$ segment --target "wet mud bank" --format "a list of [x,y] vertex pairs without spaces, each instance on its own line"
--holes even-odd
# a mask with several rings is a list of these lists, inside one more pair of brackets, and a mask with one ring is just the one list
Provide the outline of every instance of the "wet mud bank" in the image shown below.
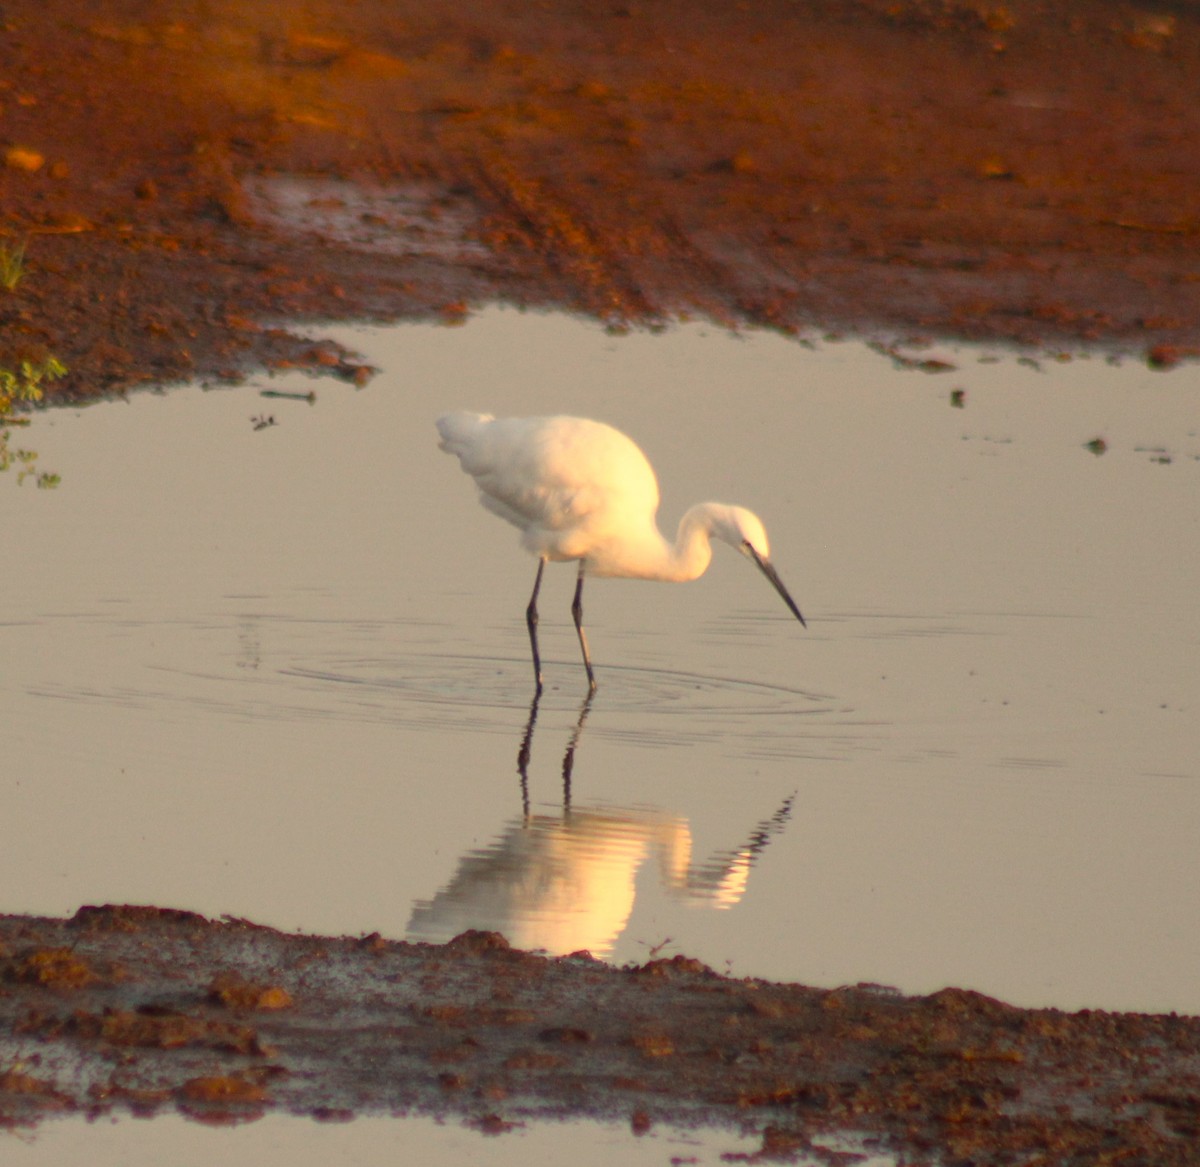
[[[361,383],[371,372],[335,346],[304,341],[277,322],[360,318],[461,320],[471,305],[493,300],[586,312],[619,325],[652,324],[684,313],[790,330],[851,330],[874,336],[952,335],[1137,352],[1166,367],[1200,349],[1200,15],[1183,4],[815,0],[811,3],[495,3],[472,12],[440,0],[284,3],[10,0],[0,13],[0,242],[13,287],[0,289],[0,369],[57,358],[70,372],[47,390],[69,399],[194,377],[235,379],[254,367],[308,367]],[[829,991],[722,978],[686,959],[616,970],[587,959],[540,959],[478,934],[440,948],[369,939],[300,937],[153,908],[86,908],[70,920],[0,918],[0,1122],[23,1125],[52,1115],[177,1110],[211,1122],[249,1120],[274,1108],[334,1121],[377,1112],[447,1114],[497,1133],[535,1116],[616,1116],[641,1131],[659,1122],[743,1124],[763,1133],[764,1155],[788,1157],[835,1131],[859,1132],[913,1162],[1194,1163],[1200,1141],[1200,1021],[1189,1018],[1019,1010],[955,988],[917,1000],[866,987]]]
[[333,1121],[373,1113],[444,1115],[498,1134],[532,1118],[594,1117],[627,1120],[637,1133],[660,1123],[722,1125],[762,1133],[764,1157],[786,1160],[849,1132],[912,1163],[1195,1163],[1200,1137],[1200,1018],[1018,1009],[954,988],[923,998],[907,998],[873,985],[826,991],[722,976],[682,956],[618,970],[582,955],[551,960],[512,949],[495,933],[467,933],[445,946],[288,935],[240,921],[212,922],[192,913],[144,907],[84,907],[70,920],[0,917],[0,1123],[25,1126],[56,1115],[179,1111],[204,1122],[250,1121],[273,1109]]
[[914,0],[815,0],[811,3],[500,3],[472,9],[440,1],[368,0],[346,5],[125,0],[98,8],[71,0],[12,0],[0,15],[0,246],[25,251],[16,287],[0,293],[0,364],[57,357],[71,370],[51,391],[73,397],[192,377],[235,377],[249,367],[302,364],[351,378],[367,375],[333,348],[299,341],[273,322],[358,317],[459,319],[470,304],[493,300],[571,309],[634,325],[691,313],[737,323],[911,337],[929,333],[1132,350],[1167,366],[1200,346],[1200,15],[1193,7],[1099,0],[1065,7],[1038,0],[983,4]]

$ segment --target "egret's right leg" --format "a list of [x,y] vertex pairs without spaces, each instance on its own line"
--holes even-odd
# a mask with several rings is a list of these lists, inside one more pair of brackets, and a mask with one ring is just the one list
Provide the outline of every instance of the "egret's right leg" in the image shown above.
[[585,572],[584,561],[581,559],[578,573],[577,584],[571,609],[581,649],[589,684],[589,693],[593,693],[597,686],[592,665],[587,641],[582,622],[582,590]]
[[536,693],[541,694],[543,687],[543,682],[537,636],[537,626],[538,622],[537,601],[546,561],[545,557],[540,557],[532,595],[526,610],[526,620],[531,644],[533,664],[535,675]]

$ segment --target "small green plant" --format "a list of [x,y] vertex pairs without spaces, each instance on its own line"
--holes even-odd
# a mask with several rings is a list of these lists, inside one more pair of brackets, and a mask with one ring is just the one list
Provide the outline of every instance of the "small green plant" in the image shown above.
[[43,395],[41,386],[44,381],[58,379],[66,375],[67,368],[53,356],[38,364],[28,360],[23,360],[16,371],[0,366],[0,419],[7,418],[16,402],[27,403],[40,401]]
[[39,489],[52,489],[60,483],[60,475],[38,470],[36,466],[37,452],[9,447],[8,427],[19,423],[10,417],[15,404],[36,402],[42,399],[42,382],[63,377],[67,372],[66,366],[51,356],[40,363],[22,361],[16,370],[0,366],[0,472],[6,471],[14,464],[21,466],[17,476],[18,485],[33,476]]
[[5,242],[0,242],[0,284],[6,291],[14,292],[24,275],[24,262],[26,247],[26,243],[22,241],[11,245]]
[[52,489],[60,484],[61,478],[56,474],[38,470],[36,463],[38,455],[36,451],[10,448],[7,430],[0,430],[0,472],[7,471],[12,464],[20,467],[17,476],[18,485],[23,484],[27,478],[33,477],[38,489]]

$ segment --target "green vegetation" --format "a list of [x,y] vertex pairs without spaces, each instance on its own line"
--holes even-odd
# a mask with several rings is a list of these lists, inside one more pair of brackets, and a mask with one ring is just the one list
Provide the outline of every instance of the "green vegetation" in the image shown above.
[[[43,395],[42,384],[66,376],[67,368],[55,357],[48,357],[39,362],[25,359],[15,369],[0,364],[0,473],[15,464],[21,467],[17,475],[18,485],[31,475],[40,489],[54,488],[60,481],[59,475],[37,470],[36,464],[37,452],[9,446],[9,427],[28,423],[24,420],[11,417],[15,406],[39,402]],[[0,239],[0,287],[10,293],[15,291],[25,274],[26,242],[9,243]]]
[[43,381],[59,379],[67,374],[67,368],[53,356],[38,364],[28,360],[22,360],[17,371],[0,366],[0,419],[9,415],[15,402],[39,402],[43,395],[41,387]]
[[15,464],[21,466],[16,479],[20,485],[28,477],[34,477],[39,489],[51,489],[60,483],[59,475],[37,470],[36,466],[37,452],[10,448],[8,427],[24,423],[11,417],[14,406],[20,403],[30,403],[42,400],[42,382],[57,379],[65,375],[68,370],[56,358],[50,357],[40,363],[22,361],[16,371],[0,366],[0,473]]
[[17,476],[18,484],[22,484],[27,477],[34,476],[38,489],[52,489],[60,484],[61,479],[59,475],[38,470],[35,464],[38,456],[36,451],[21,449],[10,449],[8,442],[8,433],[0,431],[0,472],[7,471],[12,464],[21,466]]
[[0,287],[9,292],[14,292],[24,275],[24,262],[26,246],[25,242],[10,244],[0,241]]

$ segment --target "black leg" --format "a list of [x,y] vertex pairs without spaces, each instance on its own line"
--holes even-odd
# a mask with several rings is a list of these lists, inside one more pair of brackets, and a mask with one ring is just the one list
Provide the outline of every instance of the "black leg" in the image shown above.
[[562,762],[563,792],[563,801],[564,811],[571,811],[571,783],[576,749],[578,745],[590,707],[595,695],[595,688],[591,687],[581,707],[575,728],[571,736]]
[[517,766],[520,777],[520,786],[522,799],[523,821],[528,825],[530,814],[530,806],[528,788],[528,767],[531,757],[532,741],[537,718],[541,693],[537,691],[533,697],[525,730],[518,752]]
[[589,685],[589,692],[594,692],[597,687],[592,666],[586,637],[582,624],[582,603],[581,598],[584,579],[584,561],[580,560],[577,584],[571,609],[581,648]]
[[533,664],[535,675],[536,693],[541,694],[543,687],[542,672],[537,637],[537,626],[538,622],[537,601],[546,559],[540,558],[533,592],[526,611],[527,626],[531,644]]

